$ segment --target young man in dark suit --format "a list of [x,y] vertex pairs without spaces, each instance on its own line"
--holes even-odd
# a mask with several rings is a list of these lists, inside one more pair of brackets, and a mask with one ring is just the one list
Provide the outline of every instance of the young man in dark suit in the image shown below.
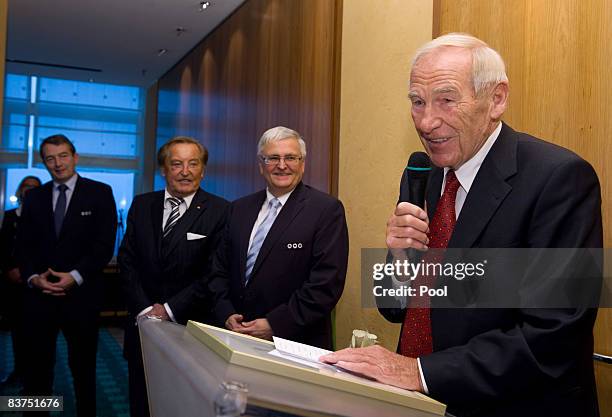
[[331,313],[343,292],[348,258],[348,235],[344,209],[340,201],[302,183],[305,165],[306,147],[302,137],[295,131],[280,126],[267,130],[260,139],[258,147],[259,168],[268,188],[233,202],[222,244],[215,257],[211,285],[216,297],[215,315],[230,330],[270,340],[273,335],[325,348],[332,348]]
[[[399,203],[388,222],[386,243],[391,250],[410,248],[426,251],[431,248],[602,248],[601,196],[597,175],[588,163],[572,152],[512,129],[500,120],[507,106],[509,87],[502,58],[484,42],[467,34],[449,34],[433,40],[418,50],[414,58],[410,81],[413,120],[424,147],[434,165],[426,193],[427,211],[407,202]],[[380,311],[390,320],[403,323],[397,355],[381,347],[341,351],[323,358],[329,362],[395,386],[424,392],[448,405],[448,412],[457,416],[599,416],[592,361],[595,308],[577,303],[571,308],[466,308],[412,308]],[[548,276],[530,276],[529,285],[545,284]],[[519,294],[498,294],[507,298]]]
[[145,416],[149,414],[140,343],[136,321],[138,316],[149,315],[185,324],[188,319],[206,322],[210,321],[211,302],[192,303],[195,281],[210,272],[212,254],[218,245],[226,220],[229,202],[203,190],[200,185],[205,173],[208,156],[207,149],[194,139],[186,137],[176,137],[164,144],[158,152],[158,164],[166,182],[166,190],[143,194],[135,198],[129,211],[126,234],[121,245],[118,258],[121,276],[124,283],[129,315],[126,327],[124,350],[129,366],[130,405],[132,416]]
[[73,144],[63,135],[55,135],[45,139],[40,146],[40,155],[53,180],[29,191],[24,200],[22,215],[18,230],[18,254],[21,276],[29,284],[25,299],[24,318],[25,328],[24,335],[27,354],[24,390],[25,395],[52,395],[52,388],[57,334],[61,328],[68,345],[68,359],[74,382],[77,412],[78,416],[93,416],[96,412],[96,362],[100,284],[102,271],[113,255],[117,220],[115,203],[111,188],[106,184],[80,177],[76,172],[78,157]]

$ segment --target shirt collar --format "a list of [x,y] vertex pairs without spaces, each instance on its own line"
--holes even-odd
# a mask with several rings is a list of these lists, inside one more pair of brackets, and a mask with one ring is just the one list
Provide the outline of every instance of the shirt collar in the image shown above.
[[266,189],[266,198],[265,203],[268,204],[272,199],[276,198],[280,201],[281,205],[281,207],[283,207],[290,196],[295,189],[294,187],[294,189],[285,194],[282,195],[278,197],[276,197],[271,193],[269,189]]
[[[468,193],[483,162],[493,145],[499,136],[503,124],[499,121],[498,125],[487,139],[478,152],[455,171],[456,176],[462,188]],[[450,169],[449,167],[444,168],[445,180],[446,178],[446,174]],[[444,189],[445,181],[444,182],[442,189]]]
[[[197,191],[185,197],[183,197],[183,199],[187,208],[189,208],[192,201]],[[167,188],[165,190],[164,203],[165,205],[168,198],[172,198],[175,196],[172,196],[169,192]]]
[[[75,173],[72,177],[62,184],[66,185],[67,189],[71,191],[73,191],[76,185],[77,180],[79,175]],[[53,182],[54,188],[54,192],[57,188],[61,183],[54,181]]]

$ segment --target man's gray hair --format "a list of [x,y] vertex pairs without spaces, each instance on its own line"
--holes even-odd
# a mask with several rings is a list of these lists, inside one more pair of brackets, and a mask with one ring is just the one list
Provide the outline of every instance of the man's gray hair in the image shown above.
[[464,33],[450,33],[434,39],[424,45],[417,50],[412,61],[412,67],[416,64],[420,58],[439,48],[446,47],[456,47],[470,50],[472,54],[472,81],[476,97],[488,87],[493,86],[501,82],[508,82],[508,78],[506,74],[504,61],[499,53],[490,47],[483,41],[471,35]]
[[262,155],[263,148],[269,143],[281,141],[282,140],[294,138],[298,141],[300,149],[301,157],[306,157],[306,145],[302,137],[298,132],[288,128],[282,126],[278,126],[267,130],[263,134],[260,139],[258,143],[257,152],[258,155]]

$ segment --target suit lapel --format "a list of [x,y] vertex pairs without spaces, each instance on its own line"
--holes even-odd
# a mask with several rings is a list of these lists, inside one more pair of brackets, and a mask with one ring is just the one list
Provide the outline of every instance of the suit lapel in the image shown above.
[[165,194],[164,191],[159,191],[154,197],[153,202],[150,207],[151,211],[150,216],[154,239],[152,243],[156,246],[156,252],[159,258],[161,258],[161,237],[163,217],[164,205],[164,198]]
[[483,162],[471,187],[456,224],[448,246],[458,248],[467,248],[472,247],[500,205],[513,188],[505,181],[517,172],[516,156],[517,152],[517,142],[513,130],[504,124],[499,136]]
[[168,254],[172,252],[172,251],[181,241],[186,239],[186,234],[193,224],[206,210],[209,204],[205,194],[202,189],[198,189],[192,200],[190,205],[186,212],[180,218],[169,236],[170,240],[168,243]]
[[287,228],[289,227],[294,219],[303,208],[306,198],[304,186],[300,183],[296,188],[282,208],[271,227],[263,243],[256,260],[251,276],[250,283],[257,272],[259,268],[269,254],[271,250]]
[[55,232],[53,205],[53,182],[51,181],[43,185],[42,198],[42,203],[41,207],[43,215],[47,218],[44,223],[48,228],[49,232],[49,236],[53,236],[54,239],[58,239]]

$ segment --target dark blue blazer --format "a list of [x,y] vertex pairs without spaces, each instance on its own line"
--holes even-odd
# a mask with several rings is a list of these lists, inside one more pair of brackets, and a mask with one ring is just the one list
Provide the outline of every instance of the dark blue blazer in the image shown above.
[[[28,192],[25,197],[18,230],[18,258],[22,277],[26,281],[32,274],[39,274],[51,268],[59,272],[68,272],[77,269],[83,279],[83,284],[72,288],[66,296],[66,303],[77,303],[80,307],[90,309],[98,306],[94,300],[99,300],[101,273],[113,255],[117,225],[116,207],[111,188],[108,185],[79,176],[67,209],[59,238],[55,233],[52,200],[53,182],[49,182]],[[29,291],[41,291],[36,288]]]
[[[179,220],[168,237],[166,243],[162,245],[162,226],[164,203],[164,190],[140,195],[135,198],[129,211],[126,232],[119,251],[118,259],[130,317],[134,317],[145,308],[156,303],[168,303],[177,321],[183,323],[188,319],[205,321],[210,316],[211,300],[194,301],[194,282],[210,273],[210,267],[214,251],[218,245],[226,221],[229,204],[226,200],[199,189],[194,196],[188,209]],[[205,236],[204,238],[188,240],[187,233]]]
[[255,263],[248,285],[244,286],[247,253],[250,235],[266,196],[265,190],[240,199],[233,203],[222,243],[215,258],[211,286],[216,298],[215,313],[220,325],[233,313],[243,314],[246,320],[267,318],[276,336],[330,349],[332,344],[331,312],[337,303],[343,291],[348,261],[348,232],[342,202],[300,182],[290,196],[267,234]]

